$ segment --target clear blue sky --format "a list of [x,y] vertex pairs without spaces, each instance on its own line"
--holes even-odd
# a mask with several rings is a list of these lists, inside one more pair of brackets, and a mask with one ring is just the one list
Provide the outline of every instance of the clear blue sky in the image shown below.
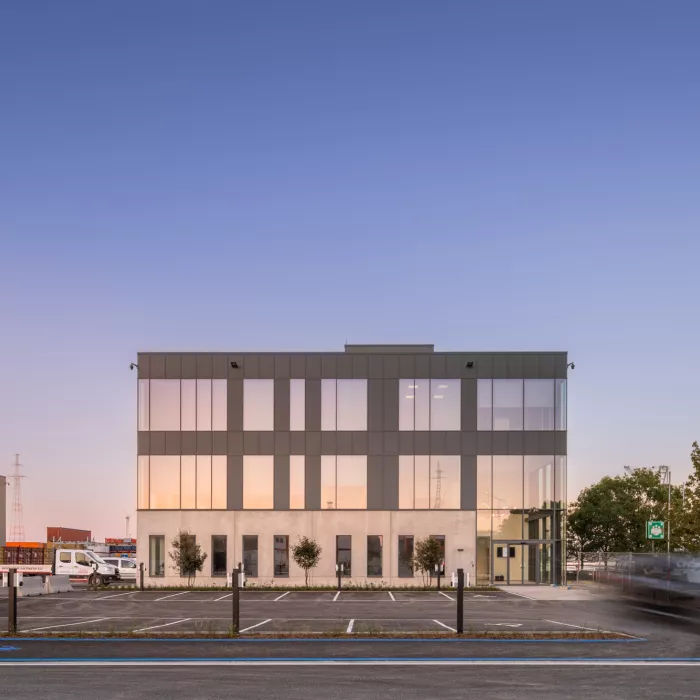
[[566,349],[577,365],[570,381],[570,493],[625,464],[670,464],[676,481],[688,472],[691,441],[700,439],[699,308],[700,198],[700,3],[640,1],[384,2],[45,2],[3,2],[0,15],[0,460],[7,472],[14,452],[21,452],[25,467],[25,517],[28,538],[43,538],[46,524],[92,528],[98,536],[122,535],[125,514],[135,510],[135,376],[127,368],[138,350],[337,349],[348,342],[431,342],[439,349],[511,350]]

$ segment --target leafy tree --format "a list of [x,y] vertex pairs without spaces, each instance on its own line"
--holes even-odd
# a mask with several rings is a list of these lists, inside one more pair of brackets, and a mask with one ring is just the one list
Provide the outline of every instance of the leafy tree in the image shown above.
[[679,488],[672,495],[671,528],[672,546],[677,540],[679,549],[695,553],[700,551],[700,447],[697,441],[693,443],[690,455],[692,471],[684,486]]
[[428,537],[422,540],[417,540],[414,547],[413,562],[413,570],[421,571],[424,581],[426,573],[430,579],[434,571],[436,565],[441,565],[444,558],[443,544],[433,537]]
[[187,584],[190,588],[194,583],[196,577],[196,573],[202,571],[204,563],[207,558],[207,554],[201,552],[201,546],[196,543],[195,536],[186,530],[180,530],[177,535],[171,542],[171,550],[169,555],[173,563],[173,568],[179,572],[181,576],[187,576],[188,581]]
[[304,570],[305,576],[305,585],[308,586],[308,582],[309,570],[316,567],[320,559],[322,548],[316,541],[305,536],[299,538],[299,542],[291,547],[292,557],[295,563]]

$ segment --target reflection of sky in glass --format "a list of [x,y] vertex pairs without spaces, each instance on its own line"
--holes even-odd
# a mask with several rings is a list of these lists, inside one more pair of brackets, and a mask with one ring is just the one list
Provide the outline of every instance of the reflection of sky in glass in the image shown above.
[[431,401],[430,406],[430,430],[460,430],[461,426],[460,408],[461,404],[461,383],[459,379],[431,379],[430,384]]
[[321,509],[334,509],[337,507],[336,500],[336,462],[334,456],[321,456]]
[[290,456],[290,509],[303,509],[305,504],[305,456]]
[[196,457],[197,469],[197,493],[196,495],[197,509],[211,509],[211,456],[200,456]]
[[342,379],[337,381],[337,430],[367,431],[367,379]]
[[211,380],[206,379],[202,380],[197,380],[197,429],[204,431],[211,430],[212,420],[212,391]]
[[212,458],[212,509],[227,509],[227,457],[223,455],[214,455]]
[[324,431],[336,431],[336,379],[323,379],[321,383],[321,429]]
[[274,380],[268,379],[245,379],[243,389],[243,401],[244,405],[243,430],[270,431],[274,429]]
[[519,379],[493,379],[493,430],[523,430],[523,381]]
[[430,458],[427,456],[414,456],[414,479],[415,509],[428,509],[430,506]]
[[477,509],[489,509],[492,507],[491,491],[492,488],[491,483],[492,478],[491,469],[491,455],[479,455],[477,458]]
[[492,380],[488,379],[479,379],[477,383],[477,430],[492,430],[492,407],[493,403],[492,390]]
[[524,505],[525,509],[544,507],[553,500],[553,456],[529,456],[524,456]]
[[196,456],[181,456],[181,507],[184,509],[195,509],[196,505]]
[[180,456],[150,456],[150,501],[152,509],[180,509]]
[[493,508],[498,509],[508,508],[523,509],[523,456],[510,456],[494,455],[493,460]]
[[295,431],[301,431],[305,430],[305,379],[290,379],[290,430]]
[[461,460],[459,456],[430,456],[430,508],[435,509],[459,509],[461,497],[460,484],[460,464]]
[[180,380],[150,380],[150,431],[180,431]]
[[414,460],[413,456],[399,456],[399,509],[414,509]]
[[524,381],[524,430],[554,430],[554,379],[530,379]]
[[274,460],[273,456],[251,456],[245,455],[243,459],[243,509],[273,509],[273,494]]
[[401,379],[399,382],[399,430],[414,430],[414,424],[415,394],[414,392],[415,384],[413,379]]
[[338,456],[336,477],[337,507],[343,509],[367,509],[367,456]]
[[227,430],[227,380],[223,379],[217,379],[211,381],[212,387],[212,422],[211,429],[215,431],[223,431]]

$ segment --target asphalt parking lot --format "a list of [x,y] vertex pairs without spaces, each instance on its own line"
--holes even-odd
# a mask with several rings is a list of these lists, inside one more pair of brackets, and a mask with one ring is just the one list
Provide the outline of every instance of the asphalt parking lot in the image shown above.
[[[456,591],[361,591],[283,592],[242,590],[240,596],[241,633],[245,635],[266,634],[304,634],[443,633],[447,635],[456,631]],[[220,591],[106,591],[77,590],[71,593],[20,599],[18,610],[19,631],[35,634],[80,633],[146,633],[154,635],[206,634],[230,632],[232,616],[232,593]],[[563,636],[588,632],[606,631],[635,635],[625,627],[624,620],[614,621],[605,606],[535,600],[502,591],[464,592],[465,632],[494,632],[559,633]],[[0,599],[0,616],[6,617],[7,599]]]

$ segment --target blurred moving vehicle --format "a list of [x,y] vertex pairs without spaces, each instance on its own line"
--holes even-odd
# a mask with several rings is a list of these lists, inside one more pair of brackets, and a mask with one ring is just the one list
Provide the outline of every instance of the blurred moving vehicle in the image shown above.
[[115,567],[118,571],[123,581],[132,582],[136,581],[138,567],[136,559],[116,557],[107,557],[103,559],[109,564]]

